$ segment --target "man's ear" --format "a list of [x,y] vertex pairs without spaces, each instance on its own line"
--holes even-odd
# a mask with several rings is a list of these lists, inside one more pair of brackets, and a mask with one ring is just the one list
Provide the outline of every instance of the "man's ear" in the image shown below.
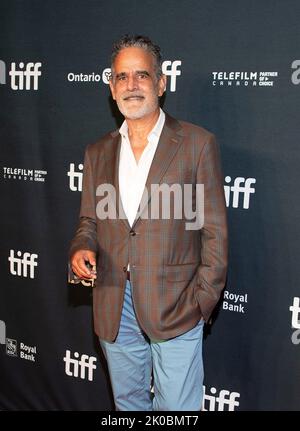
[[109,80],[110,92],[111,90],[112,97],[115,101],[116,100],[115,97],[115,93],[114,88],[112,75]]
[[164,74],[162,74],[159,79],[158,86],[158,95],[159,97],[163,95],[163,94],[166,90],[167,80],[167,76]]

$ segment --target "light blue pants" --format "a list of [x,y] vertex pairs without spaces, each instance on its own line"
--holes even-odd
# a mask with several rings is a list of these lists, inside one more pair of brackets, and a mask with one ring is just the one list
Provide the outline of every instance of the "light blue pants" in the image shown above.
[[[203,370],[202,353],[203,319],[192,329],[181,335],[165,341],[150,340],[140,327],[136,319],[132,301],[130,281],[127,281],[119,331],[116,340],[112,343],[100,339],[101,346],[107,361],[114,398],[116,410],[123,411],[200,411],[203,397]],[[153,380],[154,398],[151,392],[151,375],[153,369]]]

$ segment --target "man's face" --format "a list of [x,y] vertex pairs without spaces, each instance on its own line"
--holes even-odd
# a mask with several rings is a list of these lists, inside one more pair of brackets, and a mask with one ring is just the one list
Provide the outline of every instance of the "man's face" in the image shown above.
[[115,59],[113,76],[110,82],[110,87],[113,99],[116,100],[119,109],[126,119],[139,119],[145,117],[155,111],[158,107],[158,97],[162,95],[165,89],[167,76],[163,75],[158,79],[155,72],[155,60],[152,54],[141,48],[135,47],[129,47],[121,50]]

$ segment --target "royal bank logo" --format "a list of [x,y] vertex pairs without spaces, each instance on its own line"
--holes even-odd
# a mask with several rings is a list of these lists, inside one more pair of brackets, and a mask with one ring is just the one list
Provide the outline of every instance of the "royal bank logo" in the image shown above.
[[93,356],[89,356],[85,354],[80,355],[78,352],[75,352],[73,357],[71,357],[71,350],[66,350],[65,356],[63,359],[65,363],[65,371],[66,375],[77,378],[86,379],[93,381],[94,374],[94,370],[97,368],[95,363],[97,362],[97,358]]
[[22,168],[14,167],[5,167],[7,166],[3,167],[3,178],[7,180],[18,180],[32,182],[45,182],[47,174],[47,170],[31,169]]
[[223,298],[222,306],[223,310],[239,313],[243,314],[247,311],[246,308],[248,304],[248,294],[240,294],[232,293],[225,289],[224,294],[224,300]]
[[38,255],[33,253],[17,251],[16,253],[12,248],[8,257],[10,273],[15,276],[19,276],[21,277],[35,279],[35,269],[38,265],[37,259]]
[[8,338],[6,340],[6,354],[10,356],[16,357],[18,356],[17,347],[17,340],[12,339]]
[[251,186],[256,183],[256,178],[251,178],[237,177],[233,180],[230,176],[226,176],[225,181],[226,185],[224,185],[225,198],[227,207],[249,209],[250,203],[250,196],[255,193],[255,188]]
[[291,340],[293,344],[298,345],[300,344],[300,298],[298,297],[294,297],[293,299],[293,303],[289,308],[292,314],[291,319],[291,326],[294,331],[293,331],[291,336]]
[[[18,346],[18,341],[14,339],[6,337],[6,325],[4,321],[0,319],[0,344],[5,344],[5,350],[7,355],[11,357],[18,357],[21,359],[26,360],[32,362],[36,361],[37,350],[37,346],[28,345],[22,342],[20,342]],[[18,348],[19,346],[19,354],[18,352]]]
[[[67,81],[71,83],[98,83],[102,81],[103,83],[108,85],[111,75],[111,68],[105,68],[102,72],[98,73],[94,72],[90,73],[79,73],[69,72],[67,75]],[[182,63],[181,60],[177,60],[171,61],[166,59],[162,64],[162,71],[165,75],[169,77],[169,92],[176,92],[177,84],[177,77],[181,76],[181,72],[180,67]]]
[[234,411],[239,406],[239,402],[240,394],[237,392],[230,392],[229,390],[223,389],[218,392],[215,387],[211,387],[208,391],[204,385],[204,393],[202,409],[204,411]]
[[10,84],[11,89],[15,91],[19,90],[38,90],[39,80],[42,73],[40,69],[43,64],[39,62],[35,63],[31,62],[26,63],[22,62],[17,63],[13,61],[8,69],[6,63],[2,60],[0,60],[0,84],[4,85],[8,83]]
[[273,87],[276,82],[276,78],[278,78],[278,72],[276,71],[217,71],[212,71],[211,82],[212,86],[229,87]]

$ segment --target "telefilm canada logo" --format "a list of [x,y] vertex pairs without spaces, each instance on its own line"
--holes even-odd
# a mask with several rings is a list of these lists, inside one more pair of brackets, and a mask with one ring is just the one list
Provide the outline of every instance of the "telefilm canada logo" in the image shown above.
[[[97,83],[102,81],[104,84],[108,84],[111,76],[111,68],[105,68],[102,72],[98,73],[93,72],[91,73],[85,73],[81,72],[79,73],[69,72],[67,75],[67,81],[70,83]],[[181,76],[181,70],[180,68],[182,64],[181,60],[177,60],[171,61],[166,59],[162,64],[162,71],[169,79],[169,92],[176,92],[177,80],[178,77]]]
[[40,182],[44,183],[46,179],[47,174],[47,170],[31,169],[22,168],[14,167],[5,167],[7,166],[3,167],[3,178],[7,180],[18,180],[32,182]]
[[37,91],[39,87],[39,79],[42,74],[41,69],[42,63],[40,62],[33,63],[33,62],[24,63],[23,61],[17,63],[12,61],[9,66],[2,60],[0,60],[0,84],[4,85],[8,83],[11,89],[15,91],[32,90]]
[[28,345],[23,342],[19,342],[15,339],[10,338],[6,337],[6,323],[2,320],[0,320],[0,345],[5,345],[5,351],[8,356],[13,357],[18,357],[21,359],[31,362],[36,362],[37,350],[37,345]]
[[229,87],[273,87],[279,75],[277,71],[212,71],[211,74],[211,82],[212,86]]

